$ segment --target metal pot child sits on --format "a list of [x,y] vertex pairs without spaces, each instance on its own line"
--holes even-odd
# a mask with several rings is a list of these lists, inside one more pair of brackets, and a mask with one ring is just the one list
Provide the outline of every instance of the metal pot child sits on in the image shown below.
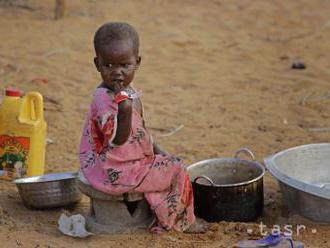
[[[201,161],[191,165],[187,169],[189,175],[193,186],[195,214],[200,217],[210,222],[224,221],[254,221],[262,213],[264,201],[263,188],[263,178],[265,171],[264,167],[260,163],[256,162],[253,154],[248,148],[243,148],[238,150],[233,158],[217,158]],[[237,157],[242,151],[252,156],[252,161],[240,159]]]

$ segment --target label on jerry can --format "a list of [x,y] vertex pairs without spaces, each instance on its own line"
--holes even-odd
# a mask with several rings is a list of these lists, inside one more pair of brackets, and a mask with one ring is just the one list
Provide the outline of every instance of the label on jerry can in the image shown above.
[[30,146],[30,137],[20,137],[4,135],[0,135],[0,178],[7,179],[19,178],[25,175],[27,170],[27,158]]

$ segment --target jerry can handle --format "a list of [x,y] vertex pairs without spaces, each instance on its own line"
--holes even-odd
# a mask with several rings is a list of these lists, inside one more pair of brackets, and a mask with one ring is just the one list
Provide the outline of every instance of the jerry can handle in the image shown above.
[[[44,119],[43,110],[43,97],[40,93],[36,92],[28,92],[22,99],[22,105],[21,110],[19,116],[19,120],[23,122],[25,120],[29,122],[35,123],[40,121]],[[26,106],[31,106],[31,108],[27,111],[28,113],[29,114],[24,113],[24,109],[25,111],[28,109],[24,108]]]

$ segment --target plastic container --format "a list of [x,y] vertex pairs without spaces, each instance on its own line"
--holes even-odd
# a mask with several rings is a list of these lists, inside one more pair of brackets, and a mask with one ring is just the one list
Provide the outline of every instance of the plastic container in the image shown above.
[[29,92],[22,97],[18,89],[9,88],[5,90],[5,95],[0,106],[0,179],[4,179],[11,180],[16,178],[20,178],[24,176],[35,176],[44,174],[46,135],[47,124],[44,119],[43,108],[43,98],[41,94],[37,92]]

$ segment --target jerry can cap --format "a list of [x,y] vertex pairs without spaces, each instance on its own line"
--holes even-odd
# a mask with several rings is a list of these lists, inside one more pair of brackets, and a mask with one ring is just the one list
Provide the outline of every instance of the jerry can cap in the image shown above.
[[19,97],[21,96],[21,93],[19,89],[15,88],[6,88],[5,90],[5,94],[6,96]]

